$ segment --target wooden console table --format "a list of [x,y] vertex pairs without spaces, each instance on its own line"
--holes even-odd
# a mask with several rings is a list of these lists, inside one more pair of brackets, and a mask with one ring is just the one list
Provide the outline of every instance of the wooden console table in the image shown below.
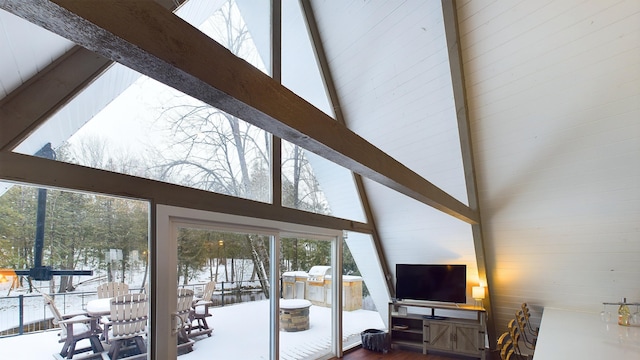
[[442,352],[470,356],[485,360],[485,344],[486,312],[483,308],[474,306],[415,302],[403,302],[389,303],[389,324],[390,342],[392,348],[408,348],[420,351],[424,354],[430,352]]

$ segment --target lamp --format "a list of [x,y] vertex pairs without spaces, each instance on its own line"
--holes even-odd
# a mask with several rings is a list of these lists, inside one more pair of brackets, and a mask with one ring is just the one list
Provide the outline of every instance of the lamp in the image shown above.
[[472,287],[472,296],[476,301],[476,305],[482,307],[482,301],[485,297],[485,287],[481,286],[476,286]]

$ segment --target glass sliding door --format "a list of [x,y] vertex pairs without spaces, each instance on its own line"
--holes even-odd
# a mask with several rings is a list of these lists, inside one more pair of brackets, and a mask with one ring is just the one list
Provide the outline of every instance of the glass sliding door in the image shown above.
[[[188,340],[197,341],[197,353],[215,354],[218,358],[268,359],[270,349],[270,306],[271,290],[269,274],[270,264],[270,242],[272,235],[248,231],[231,231],[220,228],[177,223],[177,287],[192,290],[196,301],[207,301],[211,303],[207,308],[201,307],[194,310],[203,315],[202,321],[206,323],[195,329],[199,324],[195,321],[191,323],[192,331],[187,335]],[[204,290],[209,282],[215,282],[214,292],[203,299]],[[210,333],[207,329],[213,329]]]
[[310,235],[288,235],[282,238],[280,243],[281,253],[281,262],[282,295],[279,312],[280,316],[280,359],[321,359],[335,356],[336,342],[334,338],[335,328],[335,314],[338,310],[338,305],[333,298],[334,289],[335,247],[337,241],[335,237],[320,238]]
[[328,359],[341,353],[340,307],[342,300],[342,274],[341,235],[339,231],[313,228],[310,233],[300,232],[300,226],[283,223],[189,209],[157,205],[157,240],[153,267],[157,284],[155,341],[157,354],[163,359],[175,359],[180,352],[175,349],[180,336],[162,329],[174,329],[173,315],[176,311],[176,294],[178,288],[192,289],[196,299],[205,294],[208,283],[216,283],[213,293],[206,298],[210,303],[205,321],[210,333],[195,327],[187,338],[194,341],[192,352],[180,355],[180,359],[197,359],[205,356],[217,358],[270,359]]

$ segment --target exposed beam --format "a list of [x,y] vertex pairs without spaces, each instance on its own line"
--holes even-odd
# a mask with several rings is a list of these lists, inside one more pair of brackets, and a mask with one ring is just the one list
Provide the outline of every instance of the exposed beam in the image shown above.
[[[80,46],[75,46],[57,59],[14,91],[0,102],[0,150],[10,149],[16,146],[40,125],[82,90],[113,63],[113,61],[86,49]],[[173,11],[186,0],[155,0],[164,7]]]
[[231,114],[332,161],[352,171],[471,224],[478,223],[478,213],[443,191],[293,93],[193,27],[151,0],[130,1],[126,0],[100,1],[76,0],[0,0],[0,7],[16,15],[69,39],[74,42]]
[[[270,52],[271,58],[271,75],[274,80],[281,84],[282,64],[282,57],[281,48],[282,38],[281,34],[282,26],[282,7],[281,0],[271,0],[271,32],[270,36],[271,42]],[[280,138],[276,136],[272,136],[271,141],[271,160],[272,204],[278,206],[282,206],[282,142]]]
[[110,65],[112,61],[79,46],[76,46],[10,94],[0,102],[0,149],[9,150],[16,146],[30,134],[50,116],[71,100],[76,93],[82,89]]
[[[42,186],[77,190],[153,201],[154,203],[243,216],[338,230],[346,230],[365,233],[370,233],[371,229],[368,224],[290,208],[273,206],[275,205],[235,197],[122,174],[16,153],[0,152],[0,178],[17,183],[35,183]],[[131,189],[135,189],[135,195],[131,194]]]
[[[326,91],[329,97],[337,121],[341,124],[346,126],[346,121],[343,114],[339,99],[322,42],[313,10],[309,0],[300,0],[300,2],[312,42],[313,48],[320,68]],[[395,288],[392,281],[392,277],[382,244],[380,236],[377,230],[373,212],[369,202],[362,178],[359,174],[353,173],[354,180],[362,206],[366,216],[367,222],[372,228],[372,239],[384,276],[388,292],[395,298]]]
[[459,133],[468,199],[471,208],[475,210],[478,215],[478,224],[472,224],[472,232],[474,243],[479,279],[483,286],[487,286],[487,295],[483,302],[488,311],[487,325],[489,345],[492,350],[497,342],[493,308],[490,295],[492,291],[489,280],[487,263],[485,255],[485,247],[480,216],[476,176],[470,125],[466,96],[462,58],[455,0],[442,0],[444,26],[449,58],[450,69]]

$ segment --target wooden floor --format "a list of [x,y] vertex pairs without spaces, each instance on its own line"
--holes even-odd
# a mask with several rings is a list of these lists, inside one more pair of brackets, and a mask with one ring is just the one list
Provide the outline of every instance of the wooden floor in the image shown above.
[[358,348],[345,353],[342,359],[347,360],[421,360],[453,360],[470,359],[467,357],[448,356],[439,354],[429,354],[425,355],[421,353],[394,349],[385,354],[364,349]]

